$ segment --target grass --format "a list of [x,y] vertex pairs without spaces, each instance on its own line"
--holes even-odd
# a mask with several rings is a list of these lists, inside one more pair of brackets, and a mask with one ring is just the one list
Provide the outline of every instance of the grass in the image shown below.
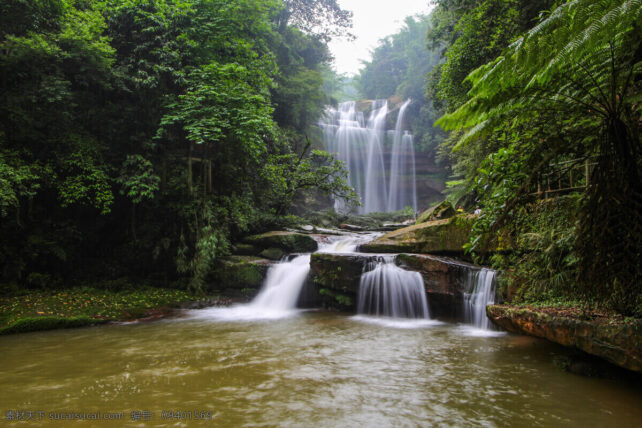
[[26,294],[9,297],[0,297],[0,334],[73,327],[144,317],[152,311],[160,308],[177,307],[180,303],[201,300],[200,296],[182,290],[162,289],[147,287],[117,291],[118,292],[88,288],[48,291],[32,291]]

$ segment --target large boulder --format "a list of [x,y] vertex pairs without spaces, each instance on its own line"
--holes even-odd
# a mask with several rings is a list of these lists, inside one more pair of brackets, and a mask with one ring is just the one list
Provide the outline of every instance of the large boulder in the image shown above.
[[360,251],[371,253],[400,253],[405,252],[414,253],[457,255],[461,256],[465,253],[462,246],[470,240],[472,224],[474,216],[468,215],[459,215],[448,219],[431,221],[396,230],[360,246]]
[[313,277],[313,285],[317,290],[325,307],[345,311],[355,311],[358,293],[361,275],[367,263],[376,259],[376,256],[368,256],[351,254],[314,253],[311,257],[311,269]]
[[496,324],[511,332],[525,334],[542,338],[570,347],[575,347],[585,352],[605,359],[617,365],[636,372],[642,372],[642,320],[627,321],[623,319],[602,319],[596,318],[586,320],[576,316],[560,316],[556,310],[525,308],[500,305],[492,305],[487,307],[487,315]]
[[429,221],[442,220],[450,218],[457,214],[455,210],[449,201],[444,201],[439,204],[421,213],[416,220],[415,224],[420,224]]
[[427,294],[431,315],[453,319],[461,319],[463,315],[463,297],[465,292],[469,292],[468,276],[470,271],[477,271],[479,267],[459,261],[443,257],[415,254],[399,254],[395,259],[395,263],[405,269],[419,272],[423,277],[425,289]]
[[228,256],[217,261],[215,265],[208,275],[207,279],[206,292],[222,294],[227,297],[244,298],[250,298],[257,294],[258,290],[262,285],[272,261],[263,258],[252,256]]
[[[442,257],[414,254],[398,254],[393,261],[403,269],[419,272],[423,277],[431,314],[433,316],[452,319],[461,317],[463,305],[463,294],[466,290],[468,272],[479,268],[472,265]],[[324,306],[344,311],[355,311],[362,272],[367,271],[372,262],[380,260],[380,256],[365,254],[338,254],[316,253],[311,256],[312,285],[320,296]]]
[[311,252],[317,250],[318,246],[317,242],[311,237],[307,235],[288,231],[274,231],[258,235],[249,236],[243,239],[243,243],[248,244],[261,251],[271,248],[277,248],[287,253],[300,252]]

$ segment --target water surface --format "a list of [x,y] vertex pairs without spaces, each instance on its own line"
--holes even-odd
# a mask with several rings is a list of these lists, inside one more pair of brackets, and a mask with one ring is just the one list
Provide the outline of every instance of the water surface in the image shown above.
[[[426,320],[405,322],[314,312],[300,312],[291,317],[277,320],[224,321],[200,318],[24,334],[0,337],[0,418],[4,419],[6,410],[124,412],[124,422],[102,422],[101,426],[317,426],[321,427],[360,426],[599,426],[638,427],[642,418],[642,391],[634,384],[578,376],[555,369],[552,358],[564,349],[541,340],[515,335],[478,335],[468,327]],[[212,411],[213,422],[162,421],[162,410]],[[148,410],[153,414],[149,422],[131,422],[131,412]],[[69,422],[44,421],[32,425],[69,427]],[[97,426],[93,421],[75,423],[71,426]]]

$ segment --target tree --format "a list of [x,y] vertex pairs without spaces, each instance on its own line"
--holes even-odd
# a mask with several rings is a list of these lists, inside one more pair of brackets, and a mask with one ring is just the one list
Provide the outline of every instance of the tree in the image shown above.
[[[604,301],[625,313],[634,313],[639,296],[638,283],[641,274],[639,262],[642,251],[642,190],[640,180],[640,85],[642,73],[642,40],[639,24],[642,20],[642,2],[632,0],[606,1],[572,0],[558,7],[544,20],[510,45],[498,58],[476,70],[467,77],[471,85],[470,99],[456,111],[443,117],[438,123],[451,130],[467,129],[457,148],[496,134],[498,129],[516,131],[543,117],[558,116],[567,123],[559,129],[562,138],[553,139],[543,135],[528,135],[529,153],[542,153],[548,145],[551,154],[518,178],[520,186],[504,198],[502,213],[492,222],[497,227],[517,205],[535,175],[548,165],[549,161],[563,155],[597,156],[597,166],[593,172],[581,212],[576,247],[580,260],[579,277],[585,296]],[[577,140],[566,138],[578,129],[596,127],[598,131],[593,138],[588,137]],[[516,175],[504,174],[504,178]]]
[[282,12],[277,16],[277,26],[282,32],[289,25],[293,25],[305,33],[316,37],[327,43],[331,38],[339,36],[346,36],[351,37],[347,30],[352,26],[352,12],[348,11],[342,9],[336,0],[284,0]]

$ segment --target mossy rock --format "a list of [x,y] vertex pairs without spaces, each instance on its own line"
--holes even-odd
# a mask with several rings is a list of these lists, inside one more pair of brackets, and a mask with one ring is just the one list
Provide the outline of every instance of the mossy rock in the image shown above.
[[281,259],[285,255],[284,251],[278,248],[270,248],[263,250],[259,255],[262,257],[272,260],[276,261]]
[[435,206],[430,208],[419,215],[415,224],[420,224],[429,221],[441,220],[451,218],[457,214],[454,208],[449,201],[444,201],[439,204]]
[[260,288],[267,274],[271,261],[263,258],[247,256],[230,256],[218,261],[208,276],[207,281],[208,285],[206,291],[240,290],[247,289],[256,289]]
[[360,246],[360,251],[372,253],[412,253],[464,255],[463,245],[469,242],[474,217],[469,215],[458,215],[449,219],[430,221],[400,229],[384,235],[375,240]]
[[261,249],[256,247],[256,246],[249,244],[242,243],[238,243],[234,245],[233,250],[233,254],[238,255],[247,255],[251,256],[254,255],[258,255],[261,251]]
[[270,248],[277,248],[287,253],[298,252],[312,252],[317,250],[318,246],[317,242],[314,239],[307,235],[294,232],[280,231],[274,231],[259,235],[255,235],[247,237],[243,240],[243,243],[252,245],[263,250]]
[[354,301],[355,301],[355,296],[351,296],[346,294],[336,292],[332,290],[325,288],[320,288],[319,291],[323,305],[328,308],[333,309],[344,312],[354,312],[356,308]]
[[613,319],[609,320],[591,319],[586,320],[571,316],[566,316],[555,312],[549,313],[543,309],[498,305],[489,305],[486,309],[487,316],[496,324],[511,332],[529,335],[546,339],[568,347],[574,347],[587,353],[604,359],[619,366],[639,373],[642,372],[642,320],[638,319],[626,320]]
[[312,281],[317,290],[325,307],[341,311],[353,311],[356,309],[355,305],[358,295],[360,280],[364,267],[371,261],[377,258],[377,256],[319,253],[314,253],[311,258],[311,263]]
[[107,322],[108,320],[97,319],[85,316],[71,317],[71,318],[56,316],[43,316],[39,317],[34,317],[22,318],[5,327],[0,330],[0,335],[18,333],[47,330],[66,328],[74,328],[98,324]]

